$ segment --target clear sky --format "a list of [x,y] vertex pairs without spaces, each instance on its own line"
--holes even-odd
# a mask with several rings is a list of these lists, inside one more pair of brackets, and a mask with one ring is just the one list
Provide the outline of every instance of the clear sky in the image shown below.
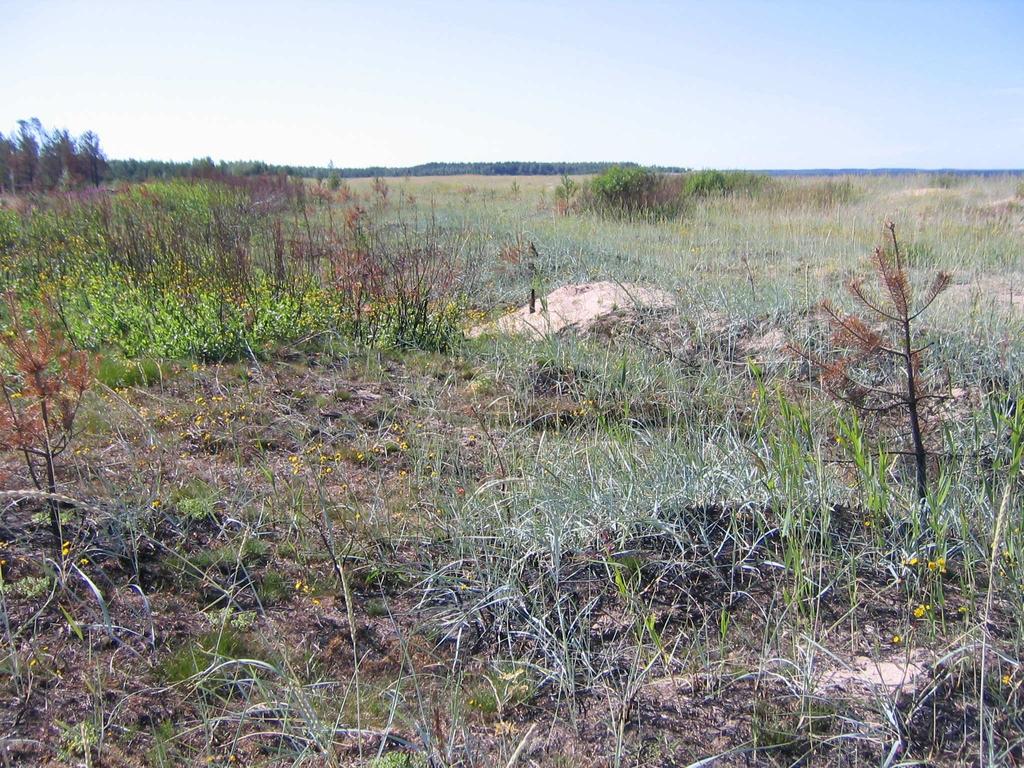
[[19,118],[38,116],[46,126],[97,131],[109,156],[186,160],[197,156],[317,165],[404,165],[430,161],[543,160],[632,160],[647,164],[734,168],[887,167],[1023,168],[1024,164],[1024,0],[945,2],[557,2],[390,2],[379,0],[356,2],[189,2],[0,0],[0,44],[5,68],[0,83],[0,132],[12,129]]

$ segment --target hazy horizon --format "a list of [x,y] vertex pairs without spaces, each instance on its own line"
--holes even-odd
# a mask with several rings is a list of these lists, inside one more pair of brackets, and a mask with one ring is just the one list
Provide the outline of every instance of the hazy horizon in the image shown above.
[[0,87],[0,131],[7,132],[22,118],[39,117],[45,126],[97,131],[110,158],[260,160],[280,165],[409,166],[430,162],[561,161],[633,161],[648,165],[761,169],[1020,169],[1024,163],[1024,3],[732,3],[719,5],[582,3],[400,3],[370,7],[349,3],[298,3],[284,12],[271,3],[223,3],[210,10],[197,3],[87,5],[68,1],[6,6],[0,42],[16,70]]

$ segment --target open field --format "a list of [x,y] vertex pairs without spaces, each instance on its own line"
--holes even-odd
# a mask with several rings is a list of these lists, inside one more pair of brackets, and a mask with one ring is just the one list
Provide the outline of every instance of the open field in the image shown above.
[[[1013,765],[1024,761],[1024,197],[1020,177],[918,176],[780,179],[743,193],[690,196],[671,213],[614,214],[559,200],[560,177],[455,177],[352,181],[337,188],[272,181],[173,182],[3,202],[0,212],[0,274],[12,297],[2,311],[6,451],[0,452],[0,756],[16,765],[484,766]],[[921,406],[927,444],[928,499],[917,500],[903,409],[882,413],[829,395],[822,366],[843,351],[817,304],[858,309],[845,283],[873,275],[872,250],[886,241],[885,221],[895,223],[903,262],[920,299],[938,270],[953,280],[914,324],[915,339],[929,345],[917,373],[937,396]],[[554,335],[510,335],[491,324],[537,295],[537,317],[549,314],[558,288],[602,280],[646,299],[597,309]],[[38,371],[60,383],[40,388],[16,362],[18,337],[33,345],[47,322],[90,355],[89,386],[76,387],[69,358],[52,357]],[[876,387],[902,386],[901,369],[861,356],[850,369]],[[46,482],[45,455],[59,434],[70,439]],[[42,402],[74,414],[67,423],[34,415]]]

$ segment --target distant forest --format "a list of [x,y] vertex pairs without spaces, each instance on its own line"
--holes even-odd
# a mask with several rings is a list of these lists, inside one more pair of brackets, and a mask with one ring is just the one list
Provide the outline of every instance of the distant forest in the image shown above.
[[[202,176],[217,173],[239,176],[278,174],[324,180],[348,178],[402,177],[409,176],[445,176],[465,174],[493,176],[560,175],[597,174],[615,165],[626,166],[638,166],[629,162],[542,162],[520,161],[484,162],[434,162],[404,167],[373,166],[369,167],[349,167],[274,165],[259,161],[225,161],[215,162],[210,158],[202,158],[187,162],[144,160],[109,160],[109,178],[113,180],[138,180],[187,176]],[[666,167],[653,169],[664,172],[684,172],[683,168]]]
[[[444,176],[466,174],[494,176],[598,174],[613,166],[638,167],[634,162],[434,162],[405,167],[354,167],[275,165],[260,161],[214,161],[208,157],[183,162],[154,160],[108,159],[101,147],[99,137],[89,130],[76,137],[65,129],[47,130],[37,118],[18,121],[16,129],[8,135],[0,134],[0,192],[27,192],[95,186],[105,182],[138,181],[184,177],[214,178],[224,176],[288,175],[337,183],[346,178],[425,176]],[[919,173],[919,168],[883,169],[762,170],[758,172],[771,175],[842,175]],[[1019,174],[1023,171],[938,169],[946,174]],[[668,166],[654,166],[648,170],[666,173],[680,173],[690,169]]]

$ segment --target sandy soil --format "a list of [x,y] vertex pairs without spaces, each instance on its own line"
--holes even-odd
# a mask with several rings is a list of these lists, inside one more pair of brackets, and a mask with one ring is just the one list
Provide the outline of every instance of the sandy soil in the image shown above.
[[582,331],[589,330],[614,313],[623,310],[637,310],[641,308],[668,308],[675,305],[675,300],[671,293],[652,287],[633,284],[618,284],[606,281],[566,285],[537,300],[534,314],[527,304],[491,323],[474,330],[472,336],[495,332],[526,335],[538,338],[570,328]]

